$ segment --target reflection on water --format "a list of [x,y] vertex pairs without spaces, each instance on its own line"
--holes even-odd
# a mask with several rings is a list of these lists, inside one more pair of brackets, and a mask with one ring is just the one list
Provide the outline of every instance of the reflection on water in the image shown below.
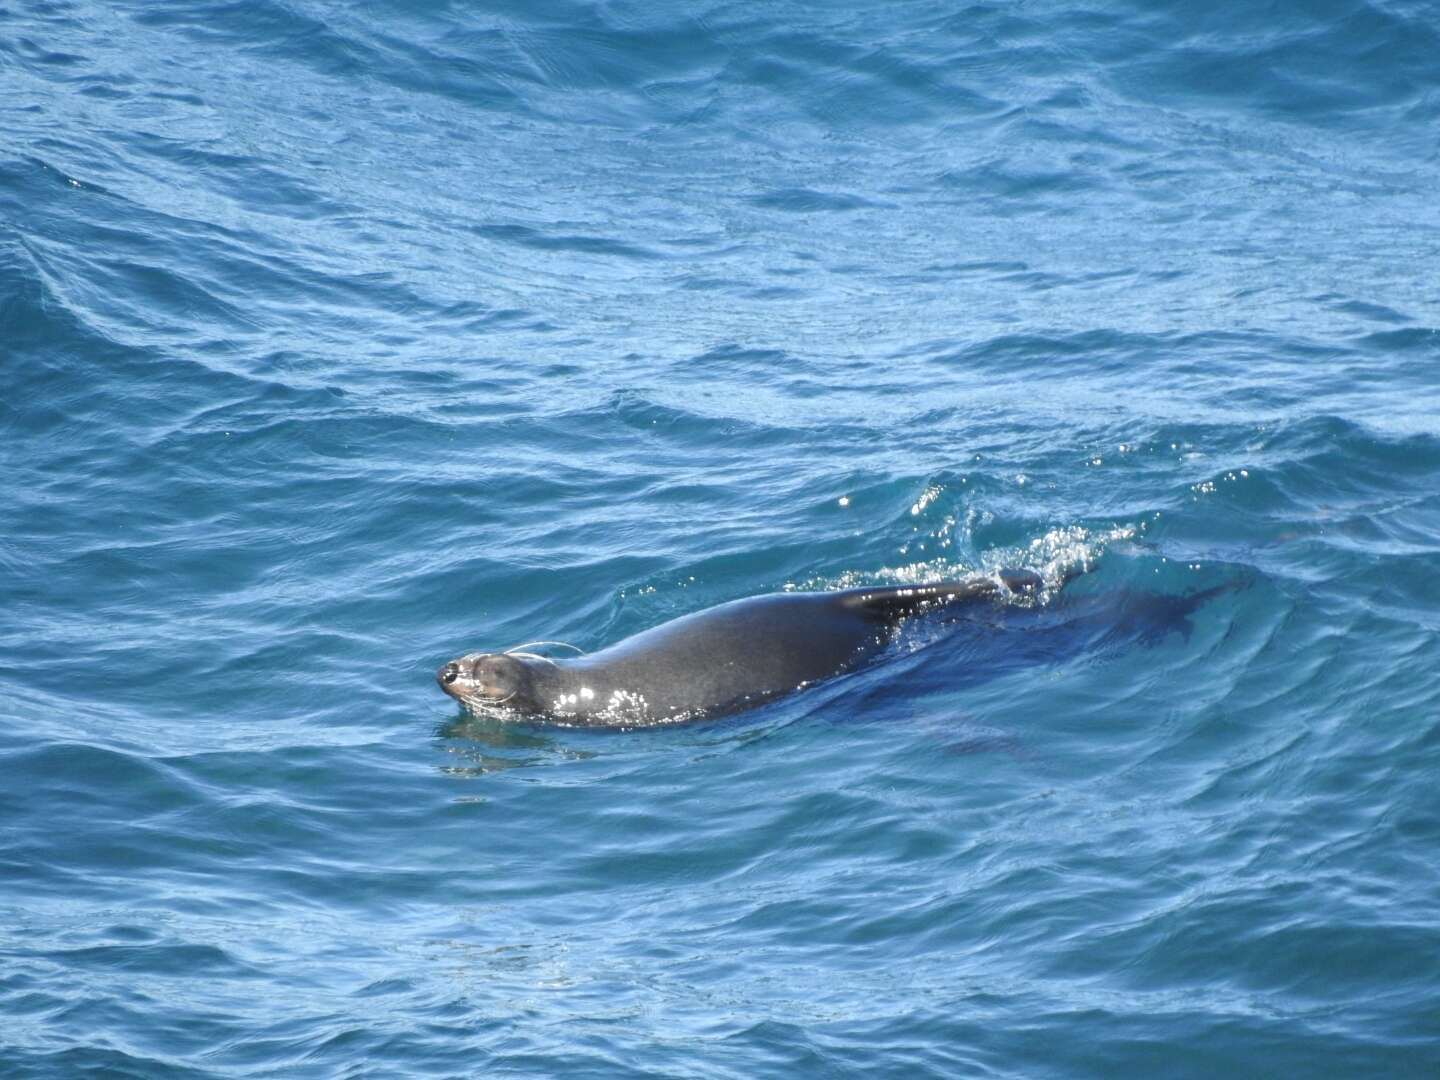
[[594,756],[593,752],[565,746],[556,738],[531,725],[465,712],[437,728],[436,737],[447,741],[442,744],[445,753],[459,759],[440,766],[441,772],[452,776],[473,778],[517,768],[542,765],[565,760],[583,760]]

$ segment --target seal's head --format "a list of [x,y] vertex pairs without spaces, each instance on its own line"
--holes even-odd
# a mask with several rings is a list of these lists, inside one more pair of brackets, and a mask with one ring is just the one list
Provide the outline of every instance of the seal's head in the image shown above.
[[437,673],[437,680],[443,690],[468,708],[479,710],[502,706],[520,711],[534,711],[536,707],[533,674],[523,657],[506,653],[474,653],[446,664]]

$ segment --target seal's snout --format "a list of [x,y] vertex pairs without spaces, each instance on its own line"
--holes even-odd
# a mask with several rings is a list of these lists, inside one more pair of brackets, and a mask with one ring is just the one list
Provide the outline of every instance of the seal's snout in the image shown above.
[[443,692],[470,708],[481,703],[499,705],[517,701],[516,707],[524,703],[531,688],[531,674],[519,658],[508,654],[470,653],[446,664],[436,671],[436,680]]

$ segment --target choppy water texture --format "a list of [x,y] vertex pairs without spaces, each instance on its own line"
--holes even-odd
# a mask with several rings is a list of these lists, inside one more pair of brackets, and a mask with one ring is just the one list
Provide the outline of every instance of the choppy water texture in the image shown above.
[[[943,4],[528,4],[0,0],[0,1071],[12,1077],[406,1076],[1417,1077],[1440,1068],[1440,290],[1440,36],[1432,4],[1405,0]],[[466,650],[555,637],[591,649],[679,614],[766,590],[930,578],[1009,562],[1047,571],[1088,564],[1063,603],[920,629],[868,669],[736,718],[618,734],[465,720],[433,683],[435,665]]]

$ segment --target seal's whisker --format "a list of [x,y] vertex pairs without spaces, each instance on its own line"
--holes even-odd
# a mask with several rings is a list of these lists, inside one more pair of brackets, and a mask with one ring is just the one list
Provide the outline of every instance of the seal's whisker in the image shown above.
[[506,651],[506,655],[535,655],[520,652],[523,650],[528,650],[536,646],[552,645],[572,649],[579,655],[585,655],[585,651],[574,645],[562,641],[545,640],[529,642],[515,646]]
[[551,658],[530,652],[508,651],[504,655],[511,656],[522,659],[526,659],[542,661],[556,667],[560,666]]
[[491,700],[478,693],[464,695],[458,699],[461,705],[473,713],[480,714],[503,715],[509,712],[501,707],[515,697],[515,692],[500,700]]

